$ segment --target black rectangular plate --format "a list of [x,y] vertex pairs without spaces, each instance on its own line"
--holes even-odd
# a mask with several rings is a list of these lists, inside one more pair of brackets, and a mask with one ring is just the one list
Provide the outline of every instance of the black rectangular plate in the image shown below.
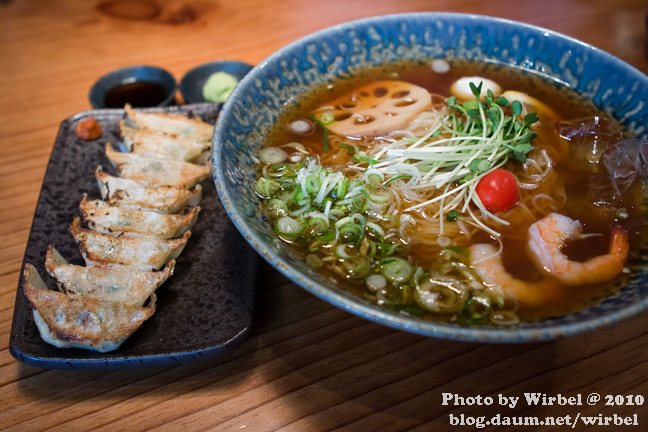
[[[192,231],[192,236],[177,262],[174,275],[157,291],[157,311],[118,349],[107,354],[76,348],[64,349],[55,347],[42,340],[33,320],[31,305],[24,295],[21,281],[17,291],[10,341],[10,352],[15,358],[28,364],[51,369],[116,369],[155,366],[165,366],[192,362],[224,353],[241,343],[249,333],[251,326],[258,257],[236,229],[222,206],[213,182],[210,178],[203,182],[203,196],[199,218]],[[104,154],[105,142],[117,143],[119,139],[116,124],[125,114],[123,110],[104,109],[82,112],[63,121],[54,145],[39,197],[23,262],[33,264],[50,289],[56,289],[56,283],[44,270],[44,259],[48,244],[53,244],[70,263],[84,265],[83,260],[67,228],[76,214],[82,194],[87,193],[90,198],[100,198],[94,172],[98,164],[108,170],[110,164]],[[207,122],[215,124],[221,104],[196,104],[159,109],[147,109],[143,111],[197,115]],[[83,141],[73,132],[77,122],[92,115],[102,126],[104,134],[97,140]]]

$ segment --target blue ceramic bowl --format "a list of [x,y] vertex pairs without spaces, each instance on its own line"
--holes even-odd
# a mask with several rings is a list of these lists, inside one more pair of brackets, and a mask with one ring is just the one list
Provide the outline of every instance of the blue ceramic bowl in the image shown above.
[[249,64],[237,61],[227,61],[216,61],[200,65],[187,72],[180,82],[180,91],[186,103],[198,103],[207,102],[203,96],[203,88],[206,82],[211,75],[218,72],[224,72],[230,74],[239,81],[254,67]]
[[[107,105],[107,96],[115,89],[120,87],[126,91],[118,95],[113,94],[112,101],[129,100],[134,107],[160,107],[169,106],[174,100],[177,87],[176,81],[172,74],[164,69],[154,66],[140,65],[118,69],[103,76],[94,84],[90,91],[89,96],[92,107],[96,109],[105,108],[116,108],[123,109],[123,103],[118,106]],[[137,88],[131,86],[137,83],[146,83],[145,85]],[[138,101],[151,101],[151,103],[135,103]],[[156,87],[152,88],[148,84],[152,84]]]
[[247,75],[224,105],[214,136],[212,161],[215,181],[225,208],[241,233],[263,258],[294,282],[315,295],[351,313],[388,326],[422,335],[465,341],[513,343],[548,340],[577,334],[613,323],[644,310],[648,305],[648,265],[636,272],[622,290],[594,306],[570,315],[535,323],[524,323],[514,327],[472,326],[426,321],[392,312],[348,293],[312,270],[275,236],[272,228],[259,213],[259,200],[254,192],[255,172],[255,156],[287,102],[298,100],[310,88],[320,86],[338,77],[346,77],[369,67],[403,59],[429,61],[436,58],[459,58],[504,64],[547,77],[584,95],[621,122],[629,132],[645,138],[648,134],[648,77],[620,60],[594,47],[549,30],[497,18],[453,13],[416,13],[384,16],[355,21],[321,31],[289,45],[269,57]]

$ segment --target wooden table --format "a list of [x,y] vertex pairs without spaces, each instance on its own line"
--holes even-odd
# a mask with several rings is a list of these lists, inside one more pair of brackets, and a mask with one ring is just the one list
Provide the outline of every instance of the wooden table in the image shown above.
[[[314,431],[329,430],[388,431],[472,430],[476,427],[450,427],[451,416],[505,415],[540,416],[638,414],[639,425],[628,430],[648,430],[648,401],[642,406],[529,406],[521,401],[515,409],[499,407],[498,394],[522,398],[525,391],[567,396],[592,393],[648,396],[648,317],[647,313],[606,329],[549,343],[506,345],[448,342],[396,331],[350,315],[306,293],[265,264],[258,290],[259,303],[252,336],[231,354],[211,361],[174,367],[110,372],[47,371],[20,363],[9,354],[8,341],[20,267],[39,190],[59,123],[70,115],[90,108],[87,96],[93,81],[108,71],[132,64],[155,64],[169,69],[178,79],[193,66],[216,59],[236,59],[255,64],[288,43],[317,30],[353,19],[388,13],[418,11],[451,11],[476,13],[518,20],[552,29],[596,45],[648,73],[646,18],[646,0],[556,0],[513,2],[509,0],[338,0],[132,1],[114,1],[100,9],[100,1],[0,1],[0,152],[0,244],[0,428],[8,430],[187,430]],[[443,393],[494,397],[494,406],[442,406]],[[550,430],[522,426],[516,430]],[[627,430],[610,425],[606,430]],[[549,428],[558,432],[568,425]]]

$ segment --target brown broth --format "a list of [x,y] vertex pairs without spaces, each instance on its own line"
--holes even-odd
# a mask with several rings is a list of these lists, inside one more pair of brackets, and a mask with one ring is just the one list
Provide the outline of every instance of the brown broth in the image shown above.
[[[292,134],[286,125],[297,119],[307,118],[310,112],[327,101],[334,99],[353,89],[372,81],[388,79],[397,79],[415,84],[446,97],[450,95],[449,86],[459,77],[477,75],[489,78],[497,82],[504,89],[524,92],[548,104],[564,119],[573,119],[602,114],[594,106],[563,86],[519,70],[490,64],[479,64],[464,62],[454,62],[449,72],[444,74],[434,73],[427,64],[396,64],[366,71],[353,78],[333,82],[314,91],[298,103],[297,107],[288,110],[269,140],[269,145],[279,145],[294,141],[300,142],[312,151],[321,154],[322,150],[322,134],[319,130],[306,137]],[[648,238],[648,225],[643,197],[643,189],[638,185],[621,203],[617,202],[606,205],[593,202],[592,196],[612,191],[611,181],[603,166],[597,167],[598,173],[575,170],[571,167],[557,163],[556,168],[560,180],[565,184],[567,195],[567,204],[560,212],[583,223],[584,232],[602,233],[584,240],[571,242],[563,251],[573,260],[582,261],[608,252],[610,232],[615,225],[623,225],[630,234],[631,256],[636,256],[638,250],[645,245]],[[579,310],[600,299],[619,288],[626,276],[622,274],[610,283],[578,286],[563,286],[562,296],[557,302],[545,304],[541,308],[521,307],[518,314],[522,321],[534,321]],[[534,281],[543,277],[523,251],[526,250],[525,240],[511,239],[504,237],[503,261],[507,270],[516,278],[527,281]],[[365,292],[364,285],[347,281],[331,274],[337,283],[360,296]],[[417,246],[413,245],[410,253],[425,268],[425,255],[417,250]],[[619,220],[615,210],[621,206],[628,210],[629,216],[626,220]],[[474,238],[473,243],[491,241],[484,232]],[[438,316],[433,319],[446,319]]]

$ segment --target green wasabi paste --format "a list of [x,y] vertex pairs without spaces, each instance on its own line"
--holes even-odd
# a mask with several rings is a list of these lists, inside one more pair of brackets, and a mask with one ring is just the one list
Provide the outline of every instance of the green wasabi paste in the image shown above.
[[233,76],[225,72],[217,72],[210,76],[203,87],[203,97],[206,101],[213,102],[225,102],[238,83],[238,80]]

